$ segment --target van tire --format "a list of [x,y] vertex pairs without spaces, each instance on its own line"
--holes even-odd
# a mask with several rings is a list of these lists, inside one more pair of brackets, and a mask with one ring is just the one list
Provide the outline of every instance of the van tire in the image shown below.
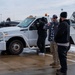
[[1,55],[11,55],[11,53],[7,50],[3,51],[5,50],[1,51]]
[[17,55],[21,53],[22,53],[23,49],[23,47],[24,47],[22,42],[20,40],[14,39],[16,40],[13,40],[9,43],[8,48],[9,49],[7,49],[10,54],[13,55]]
[[1,55],[7,55],[7,51],[1,51]]

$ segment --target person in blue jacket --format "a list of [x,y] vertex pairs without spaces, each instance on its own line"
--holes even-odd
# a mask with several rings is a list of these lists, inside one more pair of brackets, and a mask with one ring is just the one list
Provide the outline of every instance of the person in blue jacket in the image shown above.
[[49,29],[49,32],[48,41],[50,41],[50,51],[53,57],[53,62],[49,65],[52,66],[54,68],[60,67],[59,66],[59,62],[57,49],[57,45],[54,39],[54,38],[56,35],[59,23],[58,24],[57,17],[58,19],[57,15],[54,14],[52,17],[52,23],[51,21],[48,25],[47,23],[44,28],[47,29]]

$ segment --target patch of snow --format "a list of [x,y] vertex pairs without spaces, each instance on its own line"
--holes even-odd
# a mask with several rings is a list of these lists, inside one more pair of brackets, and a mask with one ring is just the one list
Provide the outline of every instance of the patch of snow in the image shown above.
[[29,49],[30,48],[25,48],[23,51],[23,52],[28,53],[36,53],[37,50]]
[[[38,51],[36,49],[32,49],[26,48],[22,51],[26,53],[36,53]],[[75,45],[71,45],[71,47],[69,51],[69,52],[74,53],[75,53]]]
[[75,53],[75,45],[71,45],[71,47],[69,51],[70,52],[71,52]]

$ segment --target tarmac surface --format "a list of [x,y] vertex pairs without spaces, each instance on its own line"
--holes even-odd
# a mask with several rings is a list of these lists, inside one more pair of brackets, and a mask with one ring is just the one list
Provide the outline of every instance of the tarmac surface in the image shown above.
[[[18,55],[0,55],[0,75],[56,75],[56,68],[52,68],[50,65],[50,63],[52,63],[53,62],[52,57],[51,53],[50,55],[49,53],[44,56],[40,56],[35,53],[37,52],[33,52],[29,53],[23,52],[22,54]],[[73,53],[69,52],[68,55],[67,59],[68,57],[67,63],[68,61],[68,74],[66,75],[75,75],[75,53]]]

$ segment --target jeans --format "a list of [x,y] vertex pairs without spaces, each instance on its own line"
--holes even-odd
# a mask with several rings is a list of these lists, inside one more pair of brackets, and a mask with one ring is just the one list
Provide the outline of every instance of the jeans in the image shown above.
[[58,55],[61,67],[61,71],[62,73],[66,73],[67,71],[67,54],[68,50],[66,46],[59,46],[58,44]]

